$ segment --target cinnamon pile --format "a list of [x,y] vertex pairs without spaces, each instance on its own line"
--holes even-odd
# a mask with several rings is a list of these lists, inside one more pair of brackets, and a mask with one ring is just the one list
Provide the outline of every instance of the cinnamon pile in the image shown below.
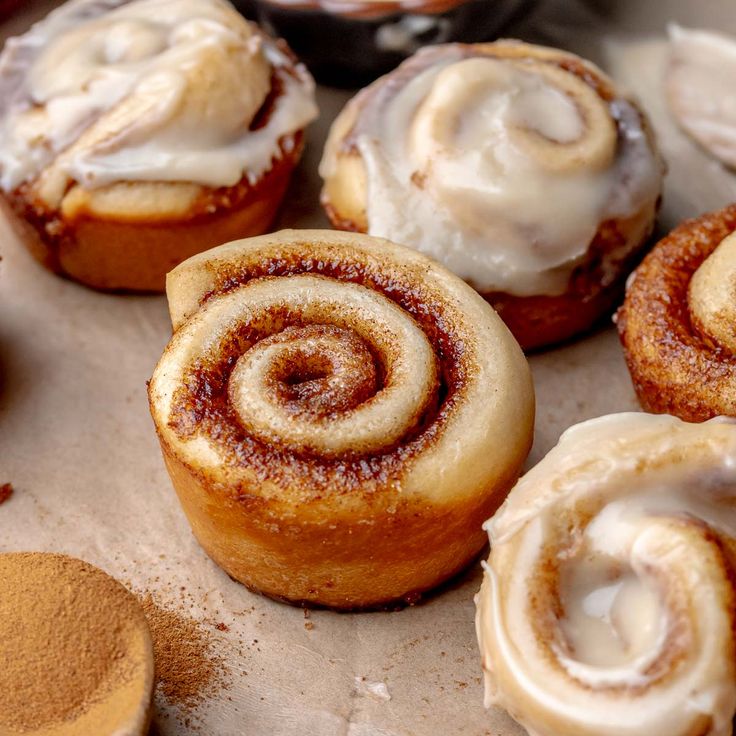
[[0,553],[0,694],[0,733],[49,732],[61,727],[66,736],[88,736],[92,729],[100,733],[111,732],[121,726],[121,719],[140,710],[141,690],[134,685],[150,665],[150,650],[143,617],[135,598],[110,576],[86,563],[63,555],[40,553]]

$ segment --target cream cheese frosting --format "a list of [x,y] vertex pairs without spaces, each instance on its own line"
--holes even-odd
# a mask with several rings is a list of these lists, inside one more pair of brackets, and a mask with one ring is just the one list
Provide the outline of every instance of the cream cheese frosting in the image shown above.
[[736,84],[736,38],[712,31],[686,29],[673,24],[669,29],[670,49],[665,86],[670,107],[678,124],[695,140],[726,165],[736,168],[736,99],[733,91]]
[[568,430],[547,457],[521,479],[497,514],[485,524],[493,547],[478,596],[476,624],[486,684],[486,703],[503,705],[532,734],[539,736],[639,736],[677,736],[695,733],[729,736],[736,703],[736,674],[734,663],[732,570],[730,561],[736,535],[736,422],[720,418],[701,424],[688,424],[673,417],[630,413],[614,415],[583,423]]
[[[634,105],[622,97],[607,101],[586,81],[556,62],[585,63],[576,56],[517,43],[501,42],[515,51],[509,58],[473,52],[471,46],[453,45],[425,49],[352,102],[358,118],[342,147],[358,150],[367,173],[366,211],[369,233],[410,245],[439,260],[482,292],[501,291],[521,296],[564,293],[572,271],[585,256],[602,222],[619,219],[624,242],[611,258],[620,259],[641,242],[651,227],[661,186],[661,164]],[[320,169],[326,180],[335,172],[340,153],[334,142],[327,150]],[[603,264],[605,287],[616,271]]]
[[[225,0],[71,0],[32,27],[26,35],[9,40],[0,60],[0,186],[7,192],[40,176],[39,194],[50,204],[57,203],[71,181],[90,189],[119,181],[186,181],[213,187],[233,186],[244,176],[255,182],[280,155],[280,146],[293,145],[293,136],[316,116],[313,81],[279,46],[246,21]],[[272,96],[274,102],[262,120],[258,117]]]

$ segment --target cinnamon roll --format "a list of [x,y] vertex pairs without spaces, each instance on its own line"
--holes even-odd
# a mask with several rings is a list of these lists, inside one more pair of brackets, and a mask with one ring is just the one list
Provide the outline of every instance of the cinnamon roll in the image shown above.
[[163,291],[166,272],[192,254],[235,237],[258,234],[268,229],[303,147],[303,129],[316,115],[313,81],[285,47],[242,18],[226,0],[70,0],[21,37],[8,41],[0,58],[0,201],[32,253],[47,267],[97,289]]
[[736,522],[736,423],[720,417],[703,424],[687,424],[673,417],[627,413],[599,418],[576,426],[564,433],[557,447],[519,481],[498,513],[486,525],[493,546],[478,597],[476,623],[486,687],[486,703],[501,705],[534,736],[730,736],[736,704],[735,577]]
[[665,91],[671,112],[683,131],[712,155],[729,167],[736,168],[736,107],[733,102],[733,90],[736,85],[736,39],[725,34],[702,30],[692,30],[673,25],[670,29],[670,51],[665,80]]
[[642,406],[648,411],[673,414],[688,421],[700,421],[719,415],[736,416],[736,340],[734,329],[736,322],[736,307],[733,296],[733,285],[736,275],[736,204],[721,210],[683,223],[656,245],[632,276],[623,305],[617,315],[618,330],[637,395]]
[[652,231],[660,195],[663,169],[648,121],[636,104],[618,91],[611,80],[590,63],[566,52],[510,41],[489,44],[441,46],[422,50],[392,73],[364,90],[348,104],[333,125],[322,162],[323,202],[335,226],[388,237],[433,256],[471,284],[492,303],[525,349],[558,342],[586,329],[611,308],[623,287],[622,283]]
[[515,481],[530,446],[533,428],[533,390],[528,366],[516,342],[492,309],[467,285],[421,254],[377,238],[326,231],[287,231],[228,244],[187,260],[168,276],[167,290],[174,332],[149,384],[150,405],[167,468],[196,537],[213,560],[249,588],[286,601],[346,609],[383,607],[410,602],[466,566],[485,544],[481,523]]

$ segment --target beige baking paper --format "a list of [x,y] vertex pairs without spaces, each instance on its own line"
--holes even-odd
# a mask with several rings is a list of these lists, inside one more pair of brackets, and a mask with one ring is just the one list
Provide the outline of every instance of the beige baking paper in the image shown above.
[[[507,736],[523,733],[502,711],[484,709],[473,621],[473,596],[481,581],[478,563],[453,585],[423,604],[396,613],[352,615],[313,611],[307,629],[303,611],[260,598],[231,580],[208,559],[195,542],[166,475],[148,412],[145,384],[171,332],[163,297],[127,297],[99,294],[47,273],[18,245],[5,223],[0,223],[0,481],[13,483],[16,493],[0,510],[0,550],[56,550],[82,557],[138,588],[153,590],[165,601],[184,585],[197,601],[196,615],[227,624],[229,631],[218,635],[231,671],[232,687],[201,707],[189,728],[171,716],[167,702],[156,699],[156,730],[164,736],[198,733],[214,736],[303,734],[307,736]],[[521,37],[578,51],[595,60],[636,93],[653,118],[669,168],[661,222],[664,229],[684,218],[736,200],[736,180],[689,143],[670,122],[660,88],[666,21],[736,31],[736,13],[731,2],[550,1],[513,32]],[[570,424],[606,413],[637,408],[615,333],[610,327],[569,346],[531,357],[538,398],[536,440],[530,463],[539,459]],[[296,175],[280,219],[280,226],[326,226],[318,205],[317,165],[327,127],[348,94],[320,89],[321,121],[310,129],[307,153]],[[3,36],[22,30],[52,4],[30,1],[1,31]]]

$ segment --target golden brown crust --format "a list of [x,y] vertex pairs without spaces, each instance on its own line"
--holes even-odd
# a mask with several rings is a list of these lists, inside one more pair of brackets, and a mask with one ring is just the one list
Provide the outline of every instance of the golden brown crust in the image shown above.
[[[412,601],[465,567],[483,547],[482,521],[496,508],[521,468],[532,438],[533,400],[528,368],[518,347],[496,315],[469,287],[419,254],[378,239],[321,231],[287,231],[221,247],[181,265],[169,278],[168,291],[175,333],[148,386],[151,409],[173,484],[201,545],[231,576],[270,597],[343,609],[384,607]],[[268,416],[265,436],[238,398],[241,393],[265,402],[259,414]],[[421,385],[415,412],[396,409]],[[400,428],[393,436],[374,427],[398,416]],[[266,357],[259,370],[241,379],[243,364]],[[350,357],[371,362],[365,371],[354,371]],[[275,433],[281,415],[288,415],[286,431]],[[319,362],[310,357],[310,341],[318,347]],[[403,336],[403,345],[382,335]],[[426,349],[426,362],[414,357]]]
[[717,415],[736,416],[736,388],[734,384],[735,356],[694,327],[688,300],[688,291],[693,275],[726,237],[736,230],[736,204],[721,210],[684,222],[655,246],[636,271],[628,288],[625,301],[617,316],[618,330],[635,390],[642,406],[650,412],[673,414],[688,421],[702,421]]
[[[251,496],[244,488],[235,499],[229,489],[213,486],[175,455],[159,436],[167,470],[195,536],[211,558],[232,577],[254,591],[280,601],[301,606],[316,606],[345,611],[390,609],[418,602],[424,593],[463,570],[482,550],[487,540],[481,524],[498,508],[503,492],[445,505],[405,501],[392,507],[373,510],[370,524],[357,517],[351,520],[325,518],[322,522],[312,523],[303,519],[299,507],[288,524],[279,524],[278,504]],[[506,479],[500,479],[499,488],[511,487],[521,467],[515,467]],[[371,550],[369,571],[365,566],[365,552]]]
[[[639,261],[649,241],[660,202],[658,201],[649,225],[637,243],[626,243],[625,227],[642,217],[644,210],[627,219],[603,221],[592,240],[584,260],[573,270],[566,293],[558,295],[518,296],[503,292],[479,291],[499,313],[524,350],[531,350],[561,342],[590,329],[613,310],[623,294],[625,277]],[[326,177],[321,197],[321,202],[332,225],[339,229],[364,233],[369,231],[365,202],[367,189],[365,166],[351,136],[360,115],[361,108],[382,82],[380,81],[360,92],[346,107],[330,135],[327,147],[337,151],[337,165],[334,173]],[[468,54],[493,56],[499,58],[522,58],[529,55],[529,49],[533,47],[537,57],[583,79],[608,104],[621,97],[607,78],[599,74],[594,67],[581,59],[555,50],[529,46],[513,41],[499,41],[494,43],[468,45],[456,44]],[[640,122],[652,148],[656,148],[653,132],[645,115],[634,101],[628,100],[639,116]],[[625,257],[614,260],[608,258],[604,269],[604,258],[626,249]],[[399,76],[400,69],[390,75],[395,85],[408,81]],[[616,121],[620,131],[624,121]]]
[[[50,270],[100,290],[158,292],[164,291],[166,274],[189,256],[236,238],[258,235],[267,230],[276,214],[303,148],[303,133],[298,133],[287,150],[282,144],[280,157],[258,181],[252,184],[246,176],[235,186],[217,189],[197,187],[193,198],[190,185],[159,183],[177,199],[181,186],[186,187],[186,212],[154,216],[148,213],[141,217],[133,211],[102,214],[93,211],[94,200],[88,205],[81,196],[82,204],[67,215],[57,210],[51,210],[33,194],[33,187],[25,185],[0,199],[18,235],[35,258]],[[137,186],[135,182],[131,185],[118,184],[113,187]]]

